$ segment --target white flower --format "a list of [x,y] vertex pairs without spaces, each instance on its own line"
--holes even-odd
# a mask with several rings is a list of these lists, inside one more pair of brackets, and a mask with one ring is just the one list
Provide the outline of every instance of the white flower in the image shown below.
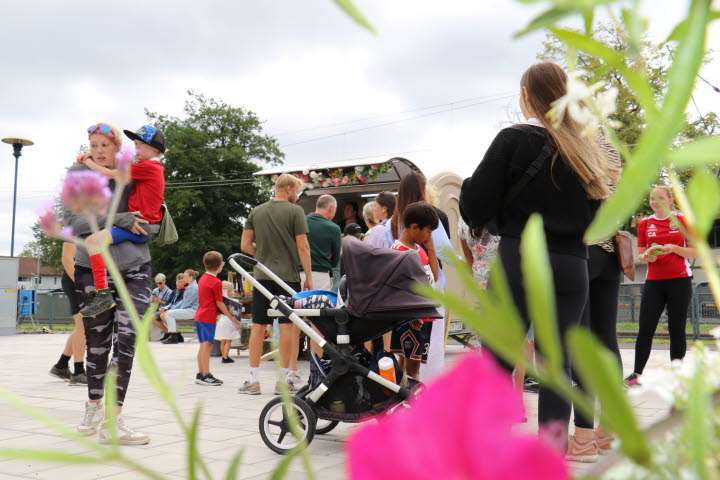
[[355,169],[355,170],[357,173],[361,173],[362,172],[364,167],[360,166],[356,166]]
[[305,169],[304,171],[303,169],[303,174],[306,175],[310,174],[309,173],[309,170]]
[[310,171],[309,175],[310,177],[310,178],[314,179],[319,175],[314,171]]
[[604,84],[599,82],[589,86],[580,79],[586,73],[582,71],[576,71],[568,78],[566,94],[552,103],[552,108],[546,115],[555,128],[559,127],[566,114],[571,116],[576,122],[583,126],[583,135],[594,135],[600,123],[618,129],[620,123],[608,118],[616,112],[616,104],[618,93],[617,88],[611,87],[603,91]]

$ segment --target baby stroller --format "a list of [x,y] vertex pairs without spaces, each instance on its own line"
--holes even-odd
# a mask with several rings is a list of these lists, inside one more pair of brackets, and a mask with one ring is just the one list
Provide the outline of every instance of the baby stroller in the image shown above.
[[[323,349],[323,359],[315,357],[311,360],[310,383],[289,400],[281,396],[273,399],[264,407],[259,420],[259,429],[264,443],[272,450],[281,454],[299,446],[304,441],[309,445],[315,435],[329,432],[340,422],[356,423],[377,415],[388,414],[414,394],[422,384],[410,377],[406,388],[384,378],[377,373],[377,360],[368,353],[363,344],[378,337],[411,320],[421,318],[441,318],[434,303],[414,293],[411,287],[416,283],[427,283],[427,278],[416,252],[374,247],[353,237],[345,237],[342,246],[345,276],[341,282],[337,308],[319,309],[294,309],[262,286],[236,262],[242,261],[260,269],[291,295],[297,293],[266,267],[251,257],[238,253],[229,257],[229,264],[270,300],[269,316],[285,316]],[[299,421],[300,431],[293,434],[288,423],[289,408],[293,408]],[[308,317],[321,334],[316,333],[301,317]],[[400,371],[396,368],[396,379],[400,379]]]

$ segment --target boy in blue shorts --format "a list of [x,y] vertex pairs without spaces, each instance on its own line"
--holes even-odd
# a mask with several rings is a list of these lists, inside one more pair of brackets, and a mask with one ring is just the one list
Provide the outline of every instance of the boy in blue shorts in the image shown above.
[[[408,206],[405,210],[403,218],[404,229],[391,248],[395,250],[404,251],[416,250],[431,285],[437,281],[437,260],[432,241],[432,231],[438,227],[439,218],[433,207],[424,202],[418,202]],[[399,327],[392,332],[390,352],[399,355],[399,366],[410,378],[419,379],[419,372],[421,363],[426,363],[429,349],[432,326],[432,319],[416,319]],[[420,245],[425,245],[427,252]]]
[[223,384],[222,380],[216,378],[209,372],[210,353],[214,343],[216,324],[219,315],[224,314],[233,322],[236,328],[240,329],[240,322],[229,311],[223,300],[222,289],[222,282],[217,276],[222,270],[224,263],[222,255],[214,250],[205,254],[203,260],[206,272],[198,282],[198,306],[195,316],[195,324],[200,344],[198,354],[198,371],[195,383],[201,385],[218,386]]

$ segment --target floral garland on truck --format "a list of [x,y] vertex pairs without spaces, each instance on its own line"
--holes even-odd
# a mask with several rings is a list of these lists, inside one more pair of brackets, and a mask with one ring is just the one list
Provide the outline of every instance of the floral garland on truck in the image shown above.
[[[334,186],[358,184],[366,184],[370,181],[376,179],[382,174],[389,172],[393,166],[393,162],[385,162],[387,163],[353,167],[324,169],[304,170],[301,172],[291,172],[294,176],[302,181],[308,189],[319,188],[325,188]],[[272,175],[271,180],[274,185],[279,175]]]

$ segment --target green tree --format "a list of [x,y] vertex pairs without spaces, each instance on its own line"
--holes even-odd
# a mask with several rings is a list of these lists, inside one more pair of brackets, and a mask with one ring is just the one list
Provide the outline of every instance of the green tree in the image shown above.
[[185,116],[181,118],[145,111],[150,121],[164,132],[168,148],[164,162],[166,181],[165,199],[179,234],[178,243],[163,247],[150,244],[154,271],[174,275],[188,268],[201,269],[203,254],[214,249],[226,256],[238,251],[244,222],[251,208],[269,199],[269,191],[253,179],[252,173],[267,165],[279,164],[284,157],[275,139],[263,133],[261,122],[255,113],[190,91],[184,108]]
[[[617,111],[612,118],[620,122],[621,126],[616,132],[619,139],[633,151],[646,125],[646,113],[624,77],[616,69],[609,66],[600,58],[575,49],[572,56],[565,43],[552,33],[547,33],[542,50],[538,55],[538,59],[552,61],[567,66],[569,59],[573,61],[577,68],[586,72],[585,80],[590,83],[600,82],[618,88]],[[646,37],[640,46],[640,60],[631,54],[632,45],[626,32],[614,26],[601,24],[593,32],[593,38],[615,51],[632,63],[631,67],[645,72],[650,86],[659,100],[668,87],[667,72],[672,60],[673,52],[663,45],[651,41]],[[701,116],[687,116],[686,125],[677,137],[675,142],[677,146],[697,138],[714,134],[720,131],[720,120],[713,111]],[[652,214],[647,198],[638,210],[637,216]],[[678,172],[685,185],[691,176],[691,170]],[[668,184],[662,170],[658,176],[656,184]]]

